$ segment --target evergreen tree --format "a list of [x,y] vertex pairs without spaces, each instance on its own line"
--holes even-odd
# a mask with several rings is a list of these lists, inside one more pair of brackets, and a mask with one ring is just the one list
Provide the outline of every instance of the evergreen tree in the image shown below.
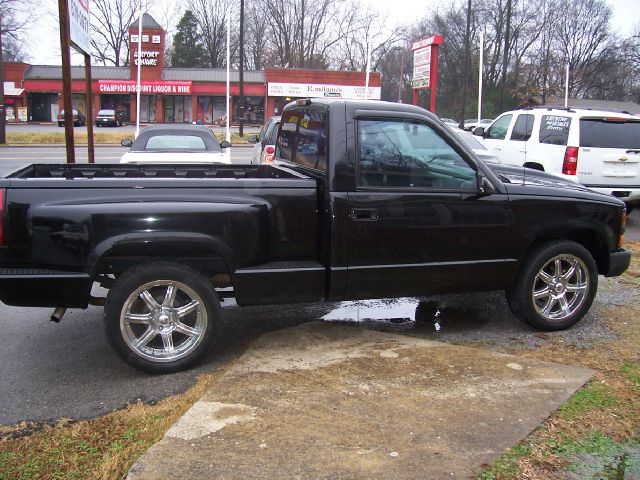
[[171,65],[174,67],[204,67],[205,50],[201,41],[196,18],[191,10],[186,10],[179,22],[177,26],[177,32],[174,36],[173,43],[173,50],[171,56]]

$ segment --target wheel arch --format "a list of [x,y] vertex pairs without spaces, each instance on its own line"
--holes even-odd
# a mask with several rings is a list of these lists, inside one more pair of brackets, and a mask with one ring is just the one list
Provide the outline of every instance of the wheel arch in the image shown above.
[[119,274],[136,265],[158,260],[168,261],[187,265],[199,272],[206,275],[213,275],[218,273],[231,274],[234,270],[233,256],[231,247],[224,241],[218,238],[193,232],[164,232],[160,234],[154,232],[148,233],[126,234],[112,237],[104,240],[95,246],[88,258],[88,268],[93,279],[102,274]]
[[606,272],[608,267],[609,251],[606,239],[604,235],[597,231],[591,230],[573,230],[555,234],[549,233],[541,235],[530,242],[524,254],[524,258],[543,244],[564,241],[572,241],[582,246],[589,252],[596,262],[599,274]]
[[523,164],[523,167],[545,172],[545,170],[544,165],[536,161],[528,161]]

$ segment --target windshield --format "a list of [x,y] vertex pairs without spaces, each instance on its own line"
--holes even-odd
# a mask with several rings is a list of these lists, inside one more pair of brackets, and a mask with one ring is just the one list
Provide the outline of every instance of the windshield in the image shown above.
[[479,149],[483,150],[487,150],[485,146],[477,139],[473,135],[469,133],[464,131],[459,131],[461,132],[456,131],[459,137],[469,148],[478,150]]

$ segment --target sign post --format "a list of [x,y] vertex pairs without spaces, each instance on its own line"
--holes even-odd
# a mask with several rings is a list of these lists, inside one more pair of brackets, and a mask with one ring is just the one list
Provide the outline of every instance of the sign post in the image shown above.
[[84,55],[86,84],[86,112],[88,140],[88,155],[89,163],[94,163],[93,123],[91,81],[90,34],[89,0],[58,0],[60,31],[60,38],[62,62],[63,90],[63,101],[67,163],[75,163],[75,155],[73,125],[73,112],[71,79],[70,48],[72,47]]
[[430,111],[435,112],[436,106],[437,75],[438,71],[438,48],[443,42],[443,35],[435,35],[425,39],[421,40],[413,44],[412,48],[414,56],[413,85],[413,104],[418,106],[418,94],[419,90],[431,89]]

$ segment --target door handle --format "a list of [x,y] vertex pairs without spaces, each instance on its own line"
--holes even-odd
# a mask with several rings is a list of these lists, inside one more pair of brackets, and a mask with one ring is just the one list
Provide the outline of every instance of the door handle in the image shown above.
[[355,208],[351,210],[351,221],[378,221],[378,210],[375,208],[369,208],[359,209]]

